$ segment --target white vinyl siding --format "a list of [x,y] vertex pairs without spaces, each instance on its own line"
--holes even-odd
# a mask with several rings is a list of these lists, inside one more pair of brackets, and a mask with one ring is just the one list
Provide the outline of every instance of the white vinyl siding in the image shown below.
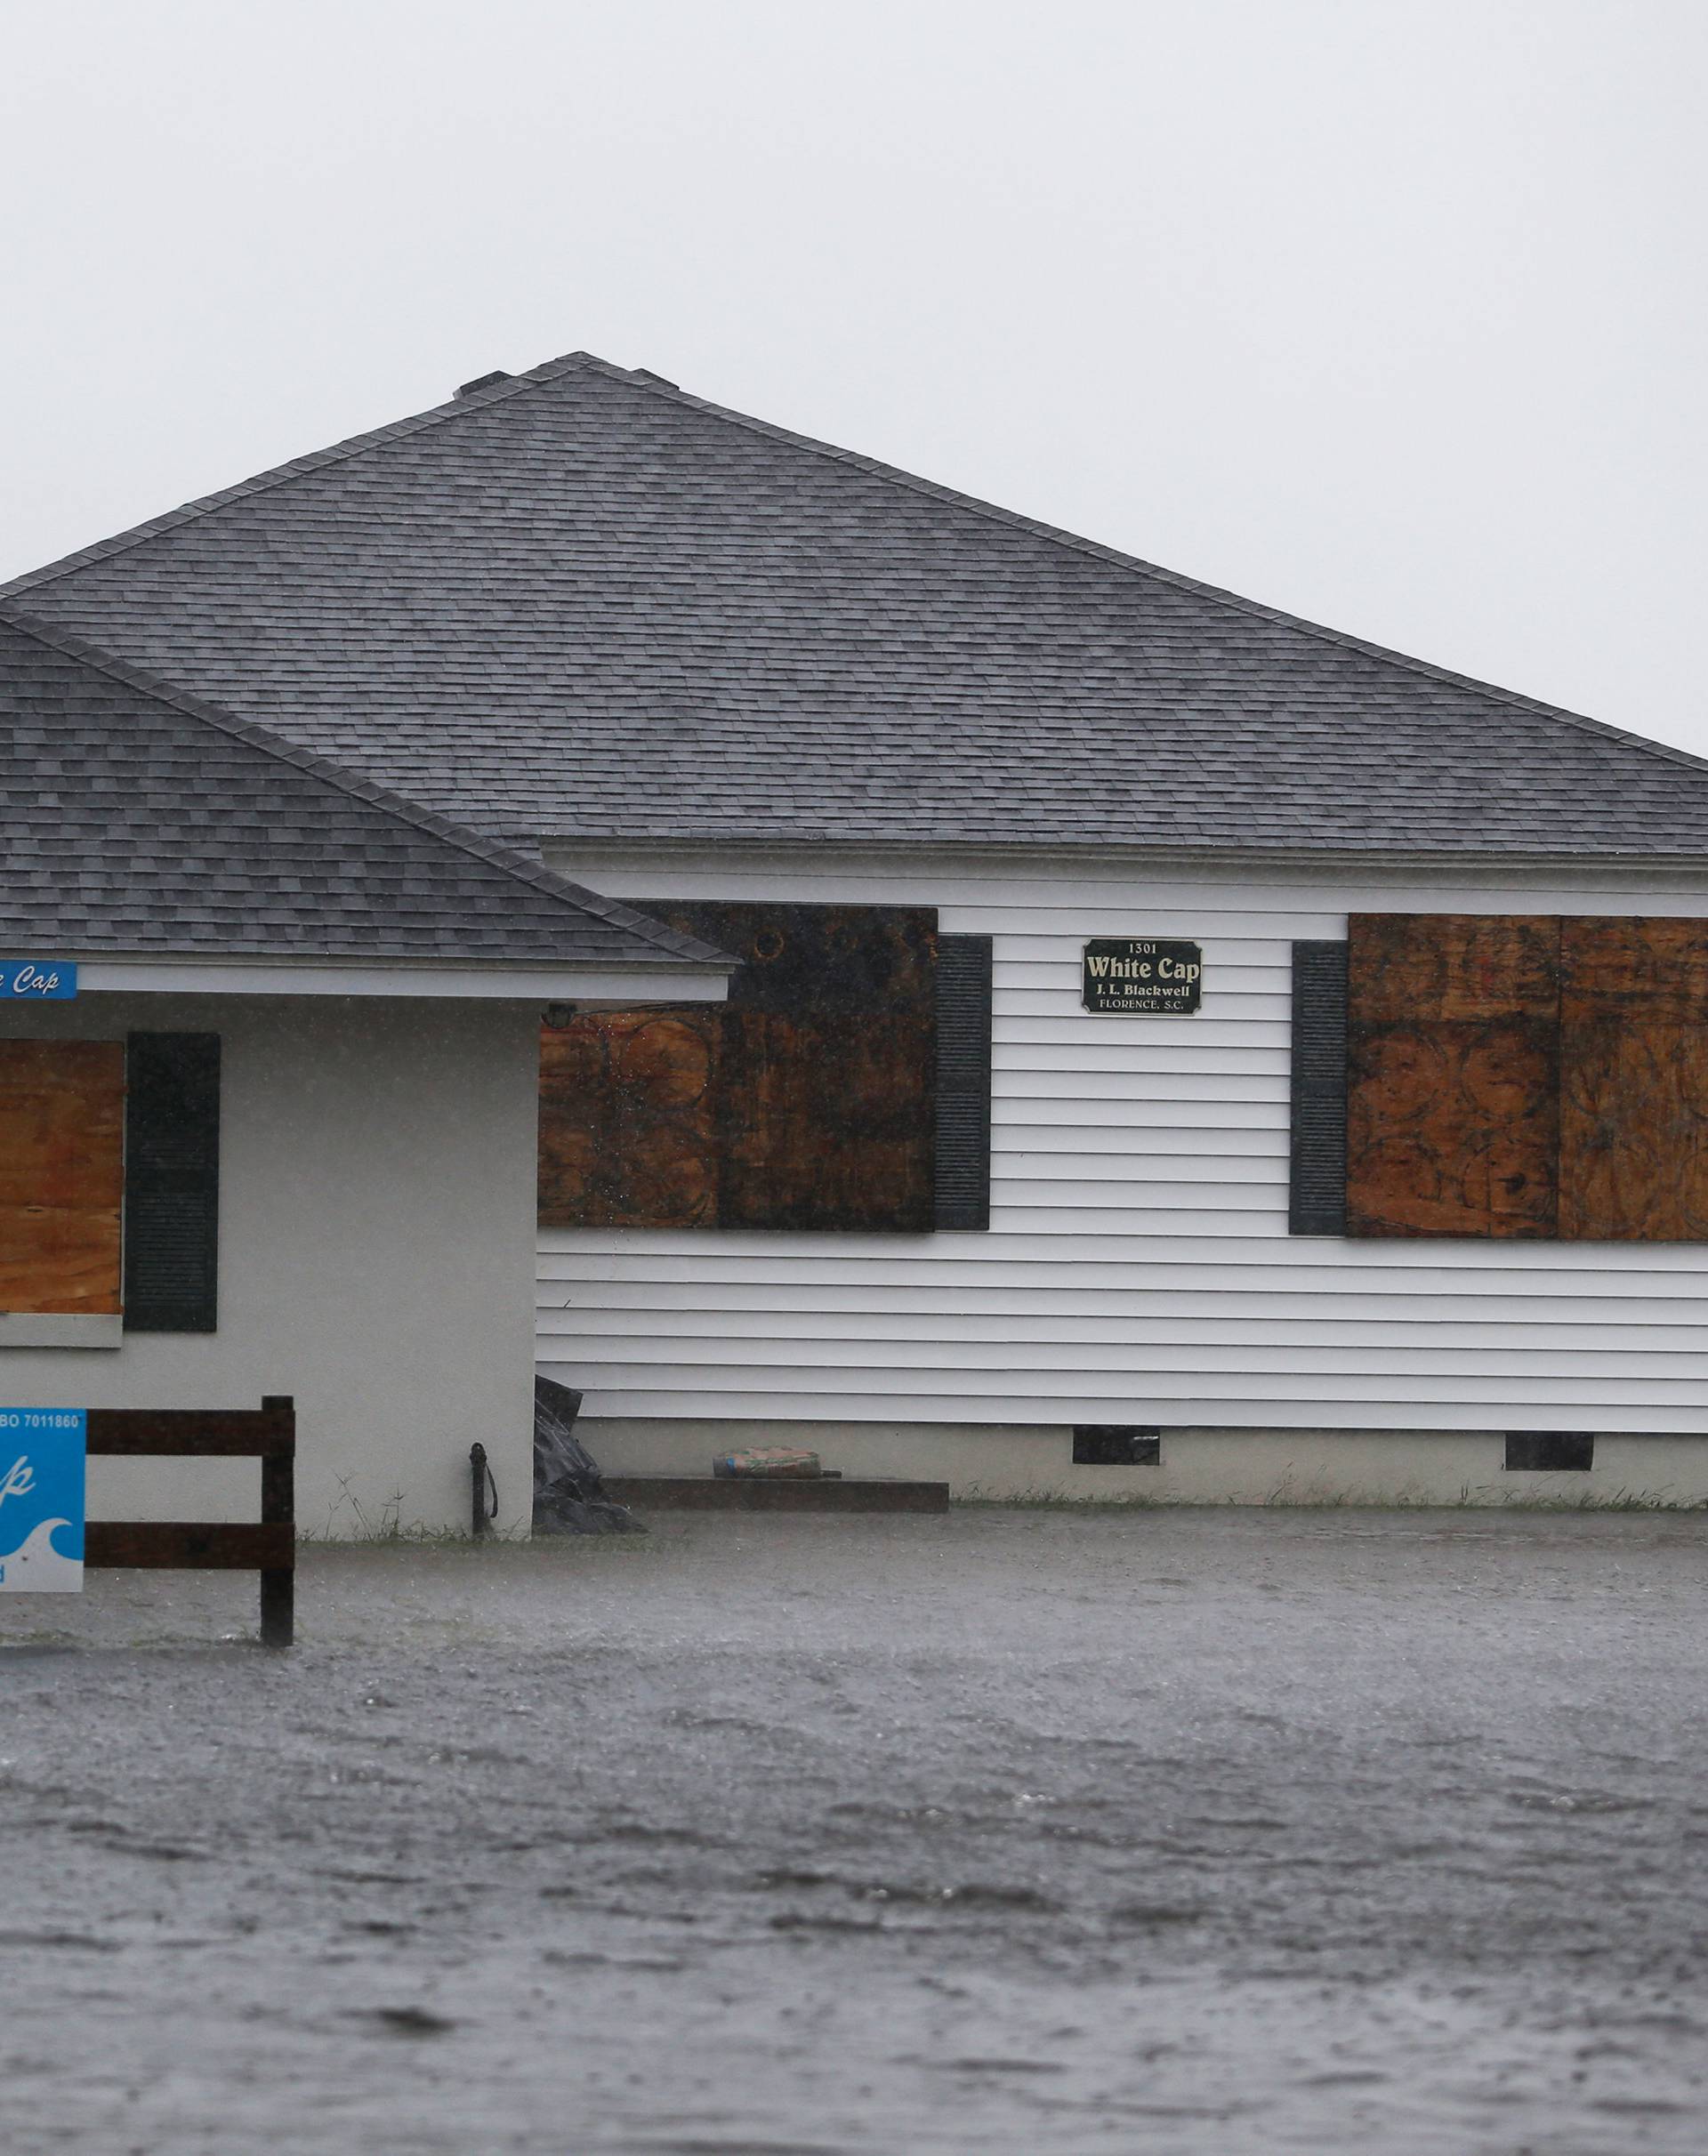
[[[1560,1427],[1708,1435],[1708,1246],[1341,1240],[1287,1233],[1291,943],[1343,937],[1350,911],[1708,914],[1708,877],[1635,870],[1295,871],[1003,861],[1001,857],[653,854],[603,848],[549,852],[552,864],[612,896],[934,905],[943,929],[995,937],[992,1225],[989,1231],[905,1236],[543,1230],[539,1267],[539,1354],[544,1367],[584,1389],[590,1416],[1019,1425],[1110,1420],[1200,1427],[1437,1430]],[[1169,1018],[1094,1017],[1080,1009],[1080,950],[1088,937],[1153,934],[1201,942],[1206,960],[1202,1013]]]

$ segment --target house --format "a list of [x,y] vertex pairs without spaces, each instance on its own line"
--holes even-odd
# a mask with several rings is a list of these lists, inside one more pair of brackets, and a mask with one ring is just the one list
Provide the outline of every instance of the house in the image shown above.
[[[264,1395],[293,1395],[299,1416],[298,1519],[311,1531],[467,1524],[471,1443],[487,1446],[506,1521],[530,1513],[536,1110],[539,1011],[546,1001],[721,998],[729,961],[109,656],[11,607],[0,607],[0,808],[6,861],[0,913],[0,1386],[7,1403],[74,1407],[258,1407]],[[254,1516],[253,1461],[93,1461],[91,1509],[127,1518]]]
[[[1708,766],[1685,754],[1249,602],[578,353],[522,374],[485,376],[443,406],[255,479],[15,582],[10,603],[434,815],[629,903],[697,953],[740,958],[723,1010],[639,986],[627,1006],[555,992],[543,1038],[537,1349],[541,1368],[584,1389],[589,1440],[609,1468],[693,1468],[729,1441],[805,1439],[845,1469],[940,1475],[966,1491],[1234,1499],[1608,1493],[1708,1500]],[[423,1331],[455,1307],[462,1232],[411,1255]]]

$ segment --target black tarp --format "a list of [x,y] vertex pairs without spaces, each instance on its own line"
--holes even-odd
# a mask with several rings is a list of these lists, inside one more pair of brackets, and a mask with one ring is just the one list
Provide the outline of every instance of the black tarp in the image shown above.
[[646,1530],[627,1508],[606,1496],[599,1466],[573,1432],[584,1397],[579,1391],[536,1375],[535,1390],[533,1531],[536,1534],[584,1534],[642,1533]]

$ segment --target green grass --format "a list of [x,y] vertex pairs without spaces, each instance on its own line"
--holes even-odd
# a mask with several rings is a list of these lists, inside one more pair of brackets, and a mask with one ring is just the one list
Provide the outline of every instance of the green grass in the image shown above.
[[647,1547],[649,1538],[646,1533],[600,1535],[531,1535],[528,1524],[520,1519],[501,1524],[479,1538],[469,1529],[431,1525],[423,1521],[407,1522],[402,1518],[402,1492],[396,1492],[374,1513],[352,1492],[347,1478],[340,1477],[341,1496],[327,1511],[324,1526],[317,1530],[298,1526],[297,1545],[318,1549],[395,1548],[460,1549],[469,1551],[494,1547],[549,1547],[552,1545]]
[[1011,1495],[985,1495],[975,1488],[963,1496],[951,1498],[951,1509],[1010,1509],[1019,1508],[1079,1513],[1106,1513],[1170,1508],[1173,1501],[1141,1492],[1124,1497],[1076,1498],[1045,1490],[1027,1491]]
[[[474,1546],[479,1540],[471,1530],[431,1526],[423,1521],[405,1522],[402,1517],[403,1492],[398,1490],[372,1513],[352,1490],[348,1477],[339,1476],[340,1496],[328,1509],[324,1527],[317,1531],[299,1527],[297,1541],[301,1543],[404,1546]],[[490,1539],[496,1541],[518,1539],[525,1533],[523,1522],[518,1521],[498,1528]]]
[[1620,1488],[1602,1493],[1592,1490],[1559,1492],[1463,1484],[1455,1497],[1412,1494],[1376,1495],[1358,1492],[1314,1492],[1278,1484],[1262,1499],[1172,1499],[1139,1493],[1127,1497],[1073,1498],[1051,1491],[1028,1491],[1003,1497],[974,1492],[951,1500],[955,1509],[1027,1509],[1104,1514],[1153,1509],[1450,1510],[1483,1511],[1692,1513],[1708,1511],[1708,1500],[1678,1500],[1656,1492]]
[[1560,1512],[1656,1512],[1685,1513],[1708,1511],[1708,1500],[1682,1500],[1651,1492],[1622,1489],[1604,1495],[1590,1490],[1574,1493],[1520,1492],[1500,1496],[1493,1504],[1480,1508]]
[[[1708,1511],[1708,1500],[1685,1500],[1640,1489],[1551,1491],[1463,1484],[1455,1498],[1408,1494],[1374,1496],[1357,1490],[1316,1492],[1281,1483],[1261,1500],[1164,1498],[1140,1492],[1124,1496],[1073,1497],[1043,1488],[996,1496],[975,1488],[951,1501],[953,1510],[1024,1510],[1103,1516],[1162,1509],[1444,1510],[1489,1512],[1684,1514]],[[647,1535],[530,1536],[520,1520],[478,1539],[469,1531],[402,1520],[400,1492],[371,1513],[342,1482],[342,1494],[318,1531],[300,1530],[298,1543],[317,1548],[436,1548],[470,1550],[492,1545],[544,1544],[640,1549],[649,1546]]]

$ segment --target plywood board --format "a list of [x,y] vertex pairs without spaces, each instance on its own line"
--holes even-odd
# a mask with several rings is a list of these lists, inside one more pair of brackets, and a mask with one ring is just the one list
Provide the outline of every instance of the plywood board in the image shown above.
[[721,1012],[657,1009],[582,1014],[542,1034],[539,1138],[539,1210],[543,1225],[597,1227],[712,1227],[719,1223],[719,1183],[716,1084],[723,1041]]
[[1553,1023],[1559,1010],[1561,922],[1546,915],[1354,914],[1349,920],[1349,1013],[1354,1025],[1469,1021],[1524,1017]]
[[742,958],[725,1009],[585,1014],[543,1034],[539,1215],[544,1226],[923,1232],[933,1225],[935,1119],[935,913],[928,908],[638,901],[645,912]]
[[1354,915],[1349,932],[1348,1232],[1355,1235],[1544,1238],[1554,1235],[1558,1218],[1559,921],[1525,916]]
[[1708,1240],[1708,924],[1695,921],[1632,917],[1570,919],[1565,925],[1562,1023],[1560,1234],[1572,1240],[1667,1242]]
[[119,1311],[124,1157],[125,1050],[121,1042],[0,1042],[0,1310],[17,1313],[115,1314]]
[[1557,1042],[1552,1029],[1530,1020],[1371,1028],[1351,1042],[1348,1135],[1348,1222],[1351,1234],[1544,1237],[1555,1229],[1558,1150]]

